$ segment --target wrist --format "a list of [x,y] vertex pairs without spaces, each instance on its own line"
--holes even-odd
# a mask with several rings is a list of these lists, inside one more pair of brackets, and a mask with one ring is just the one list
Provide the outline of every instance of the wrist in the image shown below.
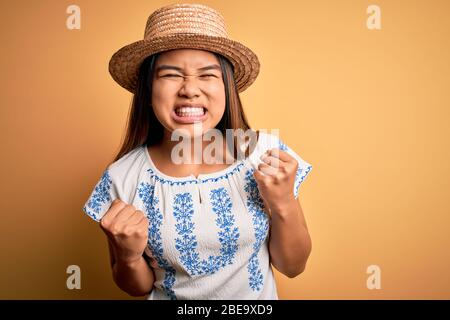
[[140,256],[133,258],[128,257],[126,258],[117,258],[116,263],[121,266],[124,267],[129,268],[133,268],[137,266],[141,261],[143,258],[141,254]]
[[270,208],[272,215],[282,216],[283,217],[290,214],[292,211],[292,207],[293,209],[296,205],[296,200],[294,196],[292,196],[285,200],[281,200],[279,201]]

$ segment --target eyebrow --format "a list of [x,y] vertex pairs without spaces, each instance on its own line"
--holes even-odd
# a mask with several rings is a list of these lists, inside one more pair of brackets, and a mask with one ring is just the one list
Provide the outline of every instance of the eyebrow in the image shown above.
[[[160,65],[156,70],[156,72],[158,72],[162,70],[170,70],[183,71],[183,68],[171,65]],[[199,71],[204,71],[212,69],[219,70],[220,72],[221,68],[219,65],[215,64],[213,65],[211,65],[196,69]]]

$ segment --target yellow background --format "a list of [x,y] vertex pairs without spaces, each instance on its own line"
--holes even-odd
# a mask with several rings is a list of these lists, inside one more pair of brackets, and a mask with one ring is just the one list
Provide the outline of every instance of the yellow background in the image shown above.
[[[450,162],[450,95],[449,91],[450,69],[450,1],[312,1],[202,1],[223,13],[231,37],[246,44],[257,53],[261,62],[261,72],[255,83],[241,95],[252,128],[279,128],[281,137],[303,158],[313,165],[313,169],[300,188],[301,201],[313,241],[313,248],[305,272],[292,280],[276,272],[280,299],[371,299],[450,298],[449,218]],[[0,78],[1,102],[1,233],[0,299],[70,299],[129,298],[112,282],[106,239],[97,224],[81,210],[105,166],[117,152],[123,135],[131,94],[117,85],[108,74],[108,60],[119,47],[142,38],[147,17],[154,10],[172,1],[20,1],[0,2],[1,68]],[[72,263],[81,267],[81,290],[67,290],[65,269]],[[66,9],[71,3],[81,7],[81,30],[67,30]],[[380,5],[382,30],[368,30],[366,8],[372,4]],[[381,268],[381,290],[368,290],[366,268],[373,263]]]

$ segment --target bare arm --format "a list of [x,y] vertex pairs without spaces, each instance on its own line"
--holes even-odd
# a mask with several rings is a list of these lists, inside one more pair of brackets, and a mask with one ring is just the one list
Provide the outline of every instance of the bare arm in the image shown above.
[[294,185],[298,168],[298,161],[291,155],[287,152],[274,147],[261,156],[263,163],[258,164],[258,170],[255,170],[254,176],[258,184],[258,188],[264,202],[264,207],[267,208],[271,216],[271,222],[269,244],[269,250],[272,265],[278,270],[287,276],[292,278],[298,275],[304,271],[308,257],[311,251],[311,240],[300,203],[299,198],[296,199],[294,193]]
[[110,255],[110,261],[114,280],[118,287],[132,296],[143,296],[150,293],[153,287],[154,281],[155,279],[154,272],[142,255],[137,261],[129,262],[116,260],[114,249],[109,238],[108,240],[108,244]]
[[282,273],[291,278],[295,277],[304,271],[307,261],[311,251],[311,240],[303,213],[301,207],[300,202],[294,199],[293,201],[282,206],[272,213],[272,221],[269,248],[272,264]]

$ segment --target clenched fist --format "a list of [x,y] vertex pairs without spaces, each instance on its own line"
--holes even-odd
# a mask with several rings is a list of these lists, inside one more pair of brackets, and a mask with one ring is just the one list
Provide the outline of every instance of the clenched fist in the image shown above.
[[291,155],[289,153],[278,148],[272,148],[262,155],[260,160],[264,161],[258,165],[258,170],[255,170],[254,177],[257,183],[260,194],[266,208],[268,207],[270,212],[275,212],[280,211],[280,207],[284,206],[295,201],[294,191],[294,185],[296,177],[296,173],[299,165],[297,160]]
[[138,260],[142,255],[147,245],[148,237],[148,227],[149,223],[147,218],[142,211],[136,210],[134,206],[128,204],[116,198],[112,203],[110,208],[103,217],[100,222],[100,226],[109,239],[114,249],[116,259],[126,262],[133,262]]

